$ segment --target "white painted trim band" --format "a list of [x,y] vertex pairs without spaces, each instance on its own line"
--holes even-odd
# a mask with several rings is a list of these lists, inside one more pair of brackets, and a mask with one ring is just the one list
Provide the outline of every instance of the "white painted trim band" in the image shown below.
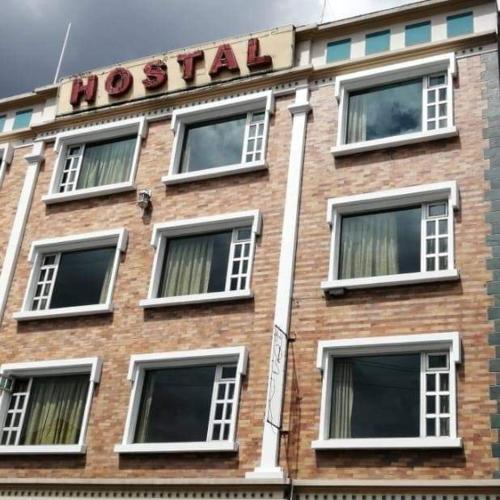
[[354,143],[343,144],[332,147],[330,151],[334,157],[340,157],[355,154],[383,149],[398,147],[423,142],[444,139],[460,135],[456,126],[446,128],[430,131],[422,131],[414,133],[397,136],[392,136],[384,138]]
[[439,437],[435,438],[431,437],[424,438],[387,438],[339,439],[317,440],[312,442],[311,447],[316,450],[347,449],[440,449],[444,448],[449,449],[462,447],[462,438]]
[[90,382],[99,383],[102,369],[102,360],[98,357],[89,357],[87,358],[64,359],[54,360],[27,362],[5,363],[0,366],[0,374],[7,376],[13,375],[30,377],[35,376],[55,375],[73,373],[90,373]]
[[345,289],[361,289],[379,287],[386,287],[407,285],[453,281],[460,279],[459,271],[453,268],[449,270],[433,271],[412,273],[393,275],[368,277],[364,278],[342,279],[322,282],[321,285],[322,290],[334,294],[342,294]]
[[153,308],[194,304],[198,304],[215,302],[232,301],[253,298],[254,294],[251,290],[237,290],[231,291],[216,292],[179,296],[144,299],[139,302],[139,306],[145,308]]

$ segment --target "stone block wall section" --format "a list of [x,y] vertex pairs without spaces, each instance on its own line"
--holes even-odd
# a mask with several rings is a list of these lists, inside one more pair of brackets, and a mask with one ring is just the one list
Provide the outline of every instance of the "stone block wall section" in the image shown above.
[[[484,131],[484,137],[488,142],[488,146],[485,150],[485,157],[489,163],[489,168],[484,174],[489,183],[489,190],[486,197],[490,204],[490,210],[486,215],[486,219],[491,228],[486,241],[491,248],[491,256],[487,262],[487,267],[492,273],[492,280],[487,285],[488,294],[494,299],[494,304],[489,310],[488,318],[493,321],[493,331],[489,336],[489,342],[495,349],[494,357],[490,361],[490,371],[495,374],[495,380],[490,389],[490,397],[495,403],[495,413],[491,415],[491,426],[495,440],[492,446],[492,452],[493,456],[500,459],[500,440],[499,436],[500,422],[500,89],[498,53],[492,53],[481,56],[484,67],[483,79],[485,83],[484,96],[487,102],[487,107],[484,111],[485,126]],[[498,469],[494,474],[494,478],[500,478],[500,463]]]
[[[487,365],[495,350],[487,343],[492,324],[487,313],[493,302],[486,292],[486,283],[491,280],[491,273],[485,266],[491,252],[484,239],[490,229],[485,219],[491,205],[484,198],[489,183],[484,177],[490,163],[484,158],[483,149],[489,144],[483,136],[484,114],[488,112],[487,91],[494,84],[484,79],[485,65],[480,55],[457,58],[458,74],[454,90],[455,114],[459,137],[336,159],[329,153],[337,132],[337,105],[332,85],[322,85],[311,92],[312,113],[308,123],[291,328],[291,334],[297,339],[290,347],[285,425],[289,438],[283,440],[282,456],[291,476],[299,480],[490,480],[498,467],[497,459],[492,456],[490,415],[496,411],[496,404],[489,400],[489,387],[494,382]],[[318,437],[321,394],[321,374],[315,366],[318,341],[368,337],[447,332],[460,332],[464,359],[458,367],[458,434],[463,440],[463,448],[454,450],[313,450],[310,443]],[[458,182],[462,206],[455,216],[456,266],[460,273],[460,281],[452,282],[351,291],[342,296],[326,298],[319,285],[327,277],[330,251],[330,229],[326,220],[327,198],[454,180]],[[483,56],[487,62],[497,56],[493,53]]]

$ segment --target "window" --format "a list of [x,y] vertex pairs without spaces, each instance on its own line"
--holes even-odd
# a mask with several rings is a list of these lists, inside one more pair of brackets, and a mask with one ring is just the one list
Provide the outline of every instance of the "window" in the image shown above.
[[350,38],[327,43],[327,53],[326,62],[329,63],[335,62],[343,60],[350,59],[351,55],[351,40]]
[[265,112],[253,112],[245,114],[218,119],[186,126],[185,130],[181,161],[181,172],[183,173],[258,161],[262,159],[264,140]]
[[245,172],[266,168],[265,161],[270,114],[273,108],[272,93],[267,91],[188,108],[179,109],[173,113],[172,128],[175,134],[172,158],[169,174],[162,179],[167,184]]
[[323,289],[332,293],[342,293],[344,289],[394,285],[454,279],[458,277],[454,264],[454,234],[453,211],[456,207],[456,186],[453,182],[422,186],[329,200],[330,220],[332,224],[332,256],[329,280],[322,285]]
[[6,115],[0,115],[0,133],[4,131],[6,119],[7,118]]
[[147,124],[144,118],[134,118],[64,133],[60,134],[56,140],[55,148],[58,153],[58,157],[53,174],[49,193],[42,198],[47,203],[53,203],[132,190],[138,163],[141,141],[147,134]]
[[351,92],[349,96],[347,130],[347,143],[354,143],[419,132],[426,130],[447,129],[449,122],[447,74],[443,73],[422,78],[375,87],[364,90]]
[[121,138],[102,141],[93,143],[70,146],[67,150],[59,187],[59,192],[68,192],[80,189],[84,189],[125,182],[129,179],[137,140],[135,136]]
[[339,100],[339,113],[338,144],[331,152],[336,156],[373,150],[427,140],[449,137],[457,134],[453,121],[453,92],[452,80],[455,70],[454,55],[447,56],[435,56],[415,62],[398,64],[388,67],[338,77],[336,83],[336,93]]
[[473,12],[467,12],[454,15],[447,17],[447,35],[449,38],[468,34],[473,33]]
[[405,45],[410,46],[418,44],[430,42],[431,40],[431,22],[429,21],[422,22],[413,24],[405,26]]
[[13,126],[13,130],[24,128],[26,128],[30,126],[30,124],[32,116],[32,109],[27,109],[29,110],[25,110],[16,112]]
[[313,446],[317,448],[424,447],[455,447],[461,444],[456,435],[456,381],[455,364],[461,359],[458,333],[444,333],[442,334],[416,335],[320,342],[318,367],[323,370],[323,402],[320,438]]
[[101,304],[105,302],[116,249],[112,247],[89,249],[78,251],[61,252],[54,254],[43,255],[32,304],[32,310],[44,310],[65,307],[71,307],[84,305]]
[[237,447],[235,440],[237,415],[242,375],[246,373],[246,349],[238,347],[176,353],[154,354],[133,356],[131,362],[131,372],[134,384],[123,443],[115,448],[119,452],[218,451],[235,451]]
[[6,172],[7,168],[11,163],[13,158],[14,150],[12,143],[5,143],[0,145],[0,186],[2,185]]
[[160,286],[158,295],[164,297],[247,289],[251,241],[251,227],[246,227],[228,231],[192,236],[168,239],[161,275]]
[[4,381],[0,406],[2,424],[0,432],[0,453],[81,453],[85,451],[85,433],[94,386],[100,379],[101,363],[97,358],[85,358],[75,360],[29,363],[18,363],[2,365],[2,380]]
[[365,41],[366,47],[365,51],[366,55],[369,55],[377,53],[386,51],[390,49],[390,30],[385,30],[377,32],[366,35],[366,39]]
[[256,235],[260,230],[260,216],[258,212],[245,212],[220,216],[203,219],[183,221],[155,226],[153,242],[157,249],[149,298],[141,302],[142,307],[149,307],[219,300],[227,300],[251,297],[250,283]]
[[111,298],[120,254],[126,247],[126,232],[122,230],[94,233],[57,240],[42,240],[33,244],[34,266],[22,312],[14,314],[17,320],[106,312],[112,312]]

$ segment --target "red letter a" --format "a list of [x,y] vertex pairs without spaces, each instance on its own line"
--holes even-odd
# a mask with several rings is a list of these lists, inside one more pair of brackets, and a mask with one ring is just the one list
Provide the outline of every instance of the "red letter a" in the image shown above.
[[218,49],[209,72],[209,75],[213,77],[218,75],[221,70],[226,69],[232,72],[236,72],[240,70],[236,60],[233,50],[229,44],[222,44]]

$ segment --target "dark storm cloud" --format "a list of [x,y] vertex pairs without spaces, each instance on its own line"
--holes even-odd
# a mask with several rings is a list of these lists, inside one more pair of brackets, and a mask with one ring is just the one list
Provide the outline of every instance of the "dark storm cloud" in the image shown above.
[[[0,97],[26,92],[40,86],[52,83],[65,31],[69,20],[73,23],[69,42],[62,67],[62,75],[67,75],[126,60],[226,37],[288,24],[300,25],[319,21],[323,0],[206,0],[1,0],[0,58],[2,65],[0,76]],[[406,0],[359,0],[366,9],[381,3],[395,5]],[[334,5],[326,10],[326,18],[337,14]],[[358,13],[354,6],[353,13]]]

